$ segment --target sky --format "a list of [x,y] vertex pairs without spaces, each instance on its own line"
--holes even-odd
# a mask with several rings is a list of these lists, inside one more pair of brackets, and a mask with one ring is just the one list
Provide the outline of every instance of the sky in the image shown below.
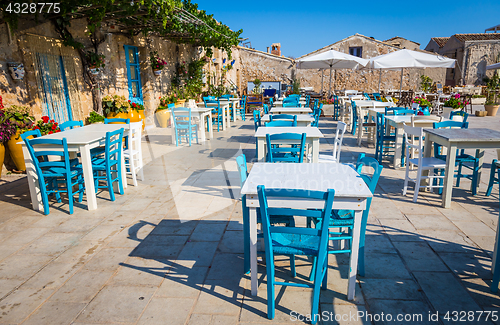
[[396,36],[400,36],[418,43],[423,50],[432,37],[447,37],[459,33],[484,33],[485,29],[500,24],[500,1],[476,1],[472,0],[440,1],[434,0],[404,1],[363,1],[331,1],[261,0],[245,1],[193,0],[202,9],[213,15],[215,19],[227,25],[234,30],[244,29],[241,38],[249,38],[252,48],[263,51],[273,43],[281,43],[282,55],[296,58],[341,40],[357,33],[383,41]]

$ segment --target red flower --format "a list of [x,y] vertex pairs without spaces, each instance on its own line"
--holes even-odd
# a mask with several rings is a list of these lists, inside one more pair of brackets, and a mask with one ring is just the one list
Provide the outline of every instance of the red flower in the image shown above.
[[37,126],[34,126],[33,129],[41,129]]
[[42,116],[42,119],[44,123],[48,123],[49,119],[49,117],[47,116]]
[[128,100],[129,104],[131,101],[132,100]]
[[52,123],[56,122],[54,120],[50,120],[51,124]]
[[56,126],[54,123],[51,128],[53,130],[57,129],[56,128]]
[[53,134],[53,131],[49,131],[48,135],[49,134]]
[[61,131],[59,128],[58,130],[54,131],[57,133]]

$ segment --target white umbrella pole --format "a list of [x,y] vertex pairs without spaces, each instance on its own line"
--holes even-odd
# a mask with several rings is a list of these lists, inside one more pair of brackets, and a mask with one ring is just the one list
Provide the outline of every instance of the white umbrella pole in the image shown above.
[[330,73],[329,88],[329,98],[331,95],[331,90],[332,74],[332,67],[330,64]]
[[378,91],[380,94],[381,80],[381,71],[382,71],[380,68],[379,73],[379,80],[378,87]]
[[399,99],[401,100],[402,87],[403,77],[403,68],[401,68],[401,73],[400,86]]
[[324,69],[321,69],[321,98],[323,95],[323,85],[324,73]]

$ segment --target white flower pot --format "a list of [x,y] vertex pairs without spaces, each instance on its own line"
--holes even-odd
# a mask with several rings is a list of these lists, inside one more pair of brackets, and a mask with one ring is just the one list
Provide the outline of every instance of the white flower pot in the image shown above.
[[8,66],[9,71],[11,75],[14,80],[21,80],[23,79],[25,74],[25,70],[23,64],[11,63],[9,63]]
[[155,76],[160,76],[162,71],[163,70],[153,70]]
[[486,101],[486,98],[484,97],[482,98],[471,98],[471,104],[474,105],[484,105]]
[[98,75],[99,73],[99,68],[90,68],[89,70],[92,75]]
[[[461,109],[459,108],[455,109],[451,107],[445,107],[447,106],[443,107],[443,111],[442,116],[445,118],[449,118],[451,112],[454,111],[460,111]],[[454,116],[454,120],[456,120],[460,121],[464,118],[458,116]]]

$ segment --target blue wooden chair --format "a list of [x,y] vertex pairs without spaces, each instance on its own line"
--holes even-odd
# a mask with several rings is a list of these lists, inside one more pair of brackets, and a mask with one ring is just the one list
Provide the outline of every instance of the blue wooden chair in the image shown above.
[[297,115],[287,114],[273,114],[271,115],[270,116],[270,121],[281,120],[291,120],[296,122],[297,120]]
[[308,96],[307,94],[306,99],[305,107],[310,107],[310,100],[311,96],[309,94]]
[[191,108],[178,107],[173,109],[172,110],[172,115],[173,125],[175,132],[175,142],[177,147],[179,143],[182,143],[183,136],[190,147],[194,138],[198,144],[198,125],[192,122]]
[[[68,193],[69,207],[69,213],[73,214],[73,199],[74,194],[79,194],[78,202],[82,202],[84,187],[83,171],[80,165],[72,164],[69,155],[66,139],[46,139],[40,138],[28,139],[26,133],[24,140],[33,162],[37,174],[41,197],[44,208],[44,214],[48,215],[50,212],[49,208],[48,195],[54,194],[58,202],[61,202],[60,193],[64,192]],[[47,159],[50,155],[60,157],[60,160],[55,161]],[[53,148],[58,146],[61,150],[45,149],[48,145]],[[78,190],[73,190],[73,186],[78,186]],[[35,132],[30,135],[40,135]]]
[[[340,231],[329,230],[329,240],[339,241],[346,240],[350,243],[347,248],[337,250],[329,249],[328,253],[330,254],[351,253],[352,241],[353,237],[352,232],[354,225],[354,210],[337,210],[335,209],[330,220],[329,227],[332,228],[340,228]],[[376,159],[370,157],[366,157],[364,153],[360,153],[357,160],[356,169],[372,193],[374,193],[380,177],[383,167]],[[360,276],[365,276],[365,264],[364,260],[366,227],[368,219],[372,198],[368,198],[366,208],[363,212],[360,231],[358,258],[358,272]],[[312,282],[314,279],[314,269],[317,264],[313,262],[313,268],[311,272],[310,279]],[[367,173],[363,173],[363,167],[368,167],[372,170]],[[313,221],[317,227],[320,220],[313,219]]]
[[338,96],[334,95],[333,96],[334,114],[333,118],[334,118],[335,121],[339,121],[338,120],[340,116],[340,110],[341,110],[339,101]]
[[402,109],[406,109],[403,107],[385,107],[385,111],[384,115],[396,115],[395,111]]
[[27,131],[21,134],[20,135],[23,141],[26,143],[26,141],[29,137],[34,138],[41,137],[41,133],[39,129],[37,129],[33,130]]
[[105,118],[104,120],[104,124],[130,124],[130,119],[118,118]]
[[374,100],[378,101],[382,101],[380,93],[372,93],[372,94],[374,98]]
[[[244,263],[244,274],[248,273],[250,270],[250,246],[249,209],[246,203],[246,195],[241,195],[243,218]],[[238,170],[240,174],[241,187],[242,187],[247,178],[248,174],[247,164],[246,160],[246,156],[243,154],[235,158],[236,159]],[[295,226],[295,224],[293,216],[272,216],[270,221],[272,225],[281,224],[288,226]],[[290,254],[290,259],[291,271],[295,277],[295,263],[294,256]],[[262,217],[261,219],[260,209],[257,209],[257,223],[260,224],[262,223]],[[259,238],[263,238],[263,234],[258,234],[257,237]],[[263,254],[265,251],[258,251],[258,254]]]
[[240,116],[241,116],[242,120],[245,121],[246,109],[246,96],[243,96],[242,100],[240,101],[240,105],[237,109],[236,107],[236,114]]
[[215,125],[217,126],[217,131],[219,132],[221,127],[223,127],[223,121],[224,115],[223,117],[222,106],[221,108],[220,103],[217,99],[218,106],[216,108],[212,109],[212,126]]
[[67,121],[60,124],[59,123],[59,127],[61,131],[65,131],[67,129],[72,129],[75,127],[83,127],[83,121]]
[[358,120],[357,108],[355,103],[352,99],[351,102],[351,113],[352,117],[351,132],[354,136],[356,133],[356,132]]
[[[494,183],[495,184],[500,184],[499,179],[500,181],[500,161],[496,159],[494,159],[491,164],[490,178],[489,181],[488,187],[486,192],[486,196],[490,196],[492,191]],[[494,176],[497,175],[496,177]],[[498,287],[498,282],[497,285]]]
[[449,119],[452,120],[454,116],[461,116],[463,118],[462,121],[463,122],[467,122],[467,117],[468,119],[469,114],[464,111],[456,110],[452,111],[450,113]]
[[291,94],[287,97],[290,98],[297,98],[298,101],[300,98],[300,94]]
[[362,94],[366,99],[367,100],[371,100],[371,99],[368,93],[364,92]]
[[267,154],[266,162],[274,163],[275,162],[288,162],[301,163],[303,162],[305,147],[306,133],[298,134],[300,133],[280,133],[278,134],[266,134]]
[[218,101],[216,97],[214,96],[205,96],[202,98],[203,100],[206,108],[207,106],[208,108],[207,104],[210,103],[217,103]]
[[[471,180],[471,191],[474,196],[477,192],[478,181],[479,163],[479,159],[471,155],[465,153],[465,149],[461,149],[463,150],[457,151],[456,157],[455,164],[458,168],[457,173],[453,176],[457,179],[456,186],[459,187],[461,178],[466,178]],[[444,121],[442,122],[436,122],[432,125],[434,129],[449,128],[459,128],[468,129],[468,122],[452,121]],[[441,154],[442,149],[441,145],[434,143],[434,157],[446,161],[446,155]],[[462,174],[462,168],[464,167],[472,171],[472,174],[466,175]],[[439,179],[440,185],[443,183],[443,179]],[[442,186],[439,190],[439,194],[442,194]],[[444,176],[444,171],[441,171],[441,176]]]
[[[122,164],[122,158],[123,129],[110,132],[106,132],[105,147],[104,157],[97,157],[92,159],[92,166],[94,175],[95,187],[96,191],[100,188],[107,188],[109,192],[111,201],[115,201],[115,197],[113,189],[113,183],[118,182],[119,193],[123,195]],[[105,181],[107,185],[99,185],[100,181]]]
[[377,111],[376,120],[376,150],[375,157],[379,163],[382,163],[383,156],[387,156],[392,154],[393,156],[395,149],[396,135],[386,134],[385,115]]
[[266,123],[266,127],[296,127],[297,125],[296,121],[279,120],[277,121],[271,121]]
[[274,107],[274,99],[273,98],[269,98],[269,107],[272,108]]
[[411,109],[406,109],[402,108],[404,109],[395,109],[394,111],[394,115],[402,116],[411,115],[416,115],[416,112],[418,111]]
[[313,114],[314,120],[311,124],[312,127],[318,127],[319,123],[319,117],[320,117],[323,105],[322,102],[317,109],[315,109]]
[[298,97],[291,97],[293,98],[288,97],[286,98],[284,98],[282,102],[282,107],[300,107],[299,101]]
[[259,110],[255,110],[253,111],[254,123],[254,127],[255,131],[257,131],[258,127],[262,126],[260,112]]
[[[260,184],[257,188],[262,219],[266,259],[267,287],[268,319],[274,319],[275,313],[275,285],[313,288],[312,315],[311,323],[316,324],[318,316],[320,288],[327,289],[328,257],[328,228],[335,192],[332,188],[325,192],[300,190],[280,189],[267,189]],[[279,282],[275,280],[274,254],[313,256],[316,261],[315,281],[311,284],[305,283]],[[271,220],[272,215],[285,215],[297,217],[313,217],[322,221],[322,226],[316,229],[295,227],[278,227],[272,225]],[[268,206],[268,198],[277,199],[292,199],[296,200],[307,199],[315,199],[319,201],[324,201],[324,208],[315,210],[293,208],[273,208]]]
[[269,114],[269,106],[266,104],[264,104],[263,107],[264,114]]

